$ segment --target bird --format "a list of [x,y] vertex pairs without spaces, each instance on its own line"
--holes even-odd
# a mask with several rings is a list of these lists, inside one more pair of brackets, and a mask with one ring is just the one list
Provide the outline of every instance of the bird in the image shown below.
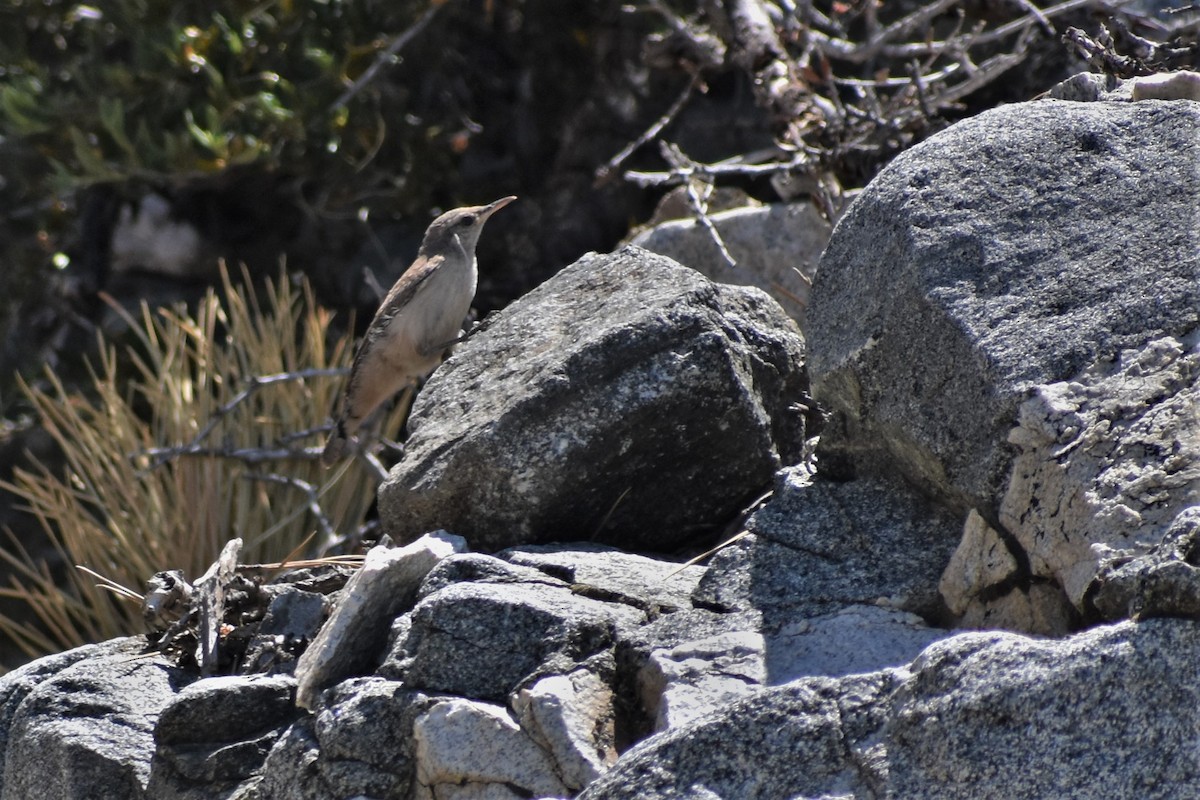
[[427,377],[439,364],[450,347],[460,340],[462,323],[468,315],[476,291],[478,272],[475,249],[484,224],[493,214],[517,198],[509,195],[487,205],[456,208],[437,217],[427,228],[416,258],[386,295],[356,351],[335,422],[320,459],[327,468],[345,457],[350,440],[374,411],[398,391]]

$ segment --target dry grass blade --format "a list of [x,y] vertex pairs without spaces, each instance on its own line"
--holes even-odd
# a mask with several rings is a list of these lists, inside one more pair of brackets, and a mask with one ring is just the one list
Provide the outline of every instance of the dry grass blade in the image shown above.
[[[336,371],[348,365],[352,344],[346,336],[328,346],[330,314],[317,306],[307,284],[295,285],[284,276],[265,289],[263,303],[226,276],[222,295],[211,291],[192,313],[179,309],[124,315],[134,325],[133,344],[124,354],[103,340],[88,396],[68,390],[52,372],[42,384],[22,386],[42,424],[64,454],[65,467],[56,473],[41,467],[17,473],[5,488],[15,493],[41,524],[59,557],[58,572],[18,546],[0,554],[14,576],[0,596],[26,601],[36,623],[0,617],[0,630],[32,655],[142,631],[140,609],[115,597],[113,587],[140,588],[155,572],[174,568],[198,576],[216,559],[226,542],[240,536],[246,539],[245,560],[268,562],[296,559],[298,546],[319,529],[325,542],[331,529],[343,533],[358,530],[372,504],[377,477],[361,459],[328,474],[305,451],[297,431],[312,431],[311,446],[340,386]],[[255,470],[287,476],[285,483],[248,480],[248,464],[225,454],[253,450],[270,454]],[[157,459],[149,453],[183,447],[207,429],[211,454]],[[237,403],[230,403],[254,378],[314,370],[296,380],[269,382]],[[295,486],[312,487],[310,497],[299,496]],[[313,504],[319,500],[324,521],[318,521]],[[105,577],[99,586],[82,571]]]

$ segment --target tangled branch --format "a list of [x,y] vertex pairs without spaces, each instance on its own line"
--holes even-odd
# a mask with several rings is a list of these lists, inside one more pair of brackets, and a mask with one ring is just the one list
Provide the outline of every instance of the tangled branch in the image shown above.
[[[1026,59],[1036,38],[1056,36],[1055,20],[1089,7],[1112,15],[1129,0],[1063,0],[1041,9],[1033,0],[1013,0],[1013,18],[1004,22],[974,17],[964,0],[934,0],[894,20],[881,18],[886,7],[874,2],[819,4],[819,0],[709,0],[695,16],[683,16],[655,0],[630,10],[655,14],[666,23],[666,31],[648,37],[644,47],[645,62],[653,68],[683,70],[692,77],[687,88],[655,123],[598,171],[598,179],[609,179],[639,149],[663,135],[682,112],[705,76],[732,69],[746,74],[758,105],[768,111],[778,147],[764,159],[700,165],[672,146],[661,147],[668,168],[655,172],[625,170],[624,179],[641,186],[687,186],[698,220],[706,219],[698,188],[723,178],[769,178],[785,197],[807,190],[832,216],[840,209],[841,186],[834,176],[847,160],[877,168],[897,152],[944,125],[967,97],[993,84]],[[1143,65],[1179,55],[1180,49],[1140,38],[1116,17],[1109,37],[1141,50],[1133,55]],[[1086,54],[1113,50],[1071,30],[1067,36]],[[1105,63],[1111,70],[1120,66],[1110,56]]]

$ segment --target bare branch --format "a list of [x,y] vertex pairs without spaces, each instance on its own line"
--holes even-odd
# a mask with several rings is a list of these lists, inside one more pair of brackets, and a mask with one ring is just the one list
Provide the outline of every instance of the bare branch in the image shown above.
[[[201,446],[223,418],[227,416],[262,387],[284,382],[304,380],[319,377],[340,377],[349,373],[349,368],[337,368],[309,369],[262,376],[253,376],[247,380],[245,388],[227,402],[214,411],[206,424],[189,443],[175,447],[150,448],[137,454],[152,456],[151,469],[156,468],[172,458],[181,455],[209,455],[220,454]],[[290,454],[281,457],[307,457],[306,451],[298,451],[286,450]],[[312,433],[329,428],[320,429],[312,429]],[[233,456],[246,460],[246,456]]]
[[680,112],[700,84],[700,75],[695,74],[681,93],[667,111],[638,137],[627,145],[604,165],[595,170],[596,185],[602,185],[611,181],[624,162],[638,149],[659,135],[662,131]]
[[[261,448],[207,447],[195,444],[183,445],[185,446],[148,448],[142,453],[156,460],[154,466],[160,465],[176,458],[185,457],[204,457],[230,459],[253,465],[273,461],[293,460],[306,461],[320,460],[321,448],[303,448],[271,447]],[[325,431],[329,430],[331,426],[326,426]]]
[[392,38],[388,46],[377,55],[374,61],[329,107],[328,113],[333,114],[342,108],[366,86],[371,82],[385,65],[394,63],[400,50],[429,24],[437,12],[446,3],[431,3],[425,13],[409,28]]
[[243,478],[289,486],[301,492],[306,498],[309,511],[317,521],[319,527],[327,542],[337,538],[337,533],[320,504],[320,490],[311,483],[298,478],[271,473],[246,473]]
[[864,43],[857,43],[846,40],[829,37],[814,31],[810,33],[819,49],[828,56],[853,63],[863,63],[872,59],[881,54],[885,46],[899,39],[909,35],[912,31],[925,29],[931,20],[958,4],[961,0],[937,0],[929,5],[922,7],[912,13],[883,29]]
[[694,177],[713,179],[724,177],[769,177],[778,173],[799,170],[806,171],[812,168],[807,153],[796,152],[790,160],[785,162],[772,162],[761,164],[748,164],[736,162],[724,162],[713,164],[703,164],[691,161],[689,167],[665,172],[649,172],[629,171],[625,172],[625,178],[640,186],[646,187],[669,186],[682,184]]

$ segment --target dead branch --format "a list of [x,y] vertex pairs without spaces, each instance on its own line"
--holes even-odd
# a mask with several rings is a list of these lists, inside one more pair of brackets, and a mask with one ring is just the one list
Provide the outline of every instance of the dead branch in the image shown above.
[[1069,27],[1063,36],[1063,40],[1073,45],[1080,56],[1084,58],[1091,67],[1103,73],[1125,78],[1151,73],[1137,59],[1116,53],[1112,39],[1105,29],[1095,39],[1079,28]]
[[[730,268],[737,268],[737,262],[730,253],[726,244],[708,214],[708,202],[714,188],[714,183],[701,178],[685,181],[685,186],[690,205],[698,221],[707,232],[719,251],[723,259]],[[695,163],[676,146],[663,141],[660,148],[663,156],[674,170],[694,170]]]
[[976,66],[973,70],[966,70],[969,76],[960,83],[943,91],[937,101],[944,107],[949,107],[968,95],[995,81],[1000,75],[1024,61],[1029,43],[1033,35],[1033,29],[1027,29],[1019,39],[1011,53],[1004,53],[993,57]]
[[596,186],[601,186],[613,179],[624,162],[638,149],[659,135],[678,115],[701,82],[699,75],[695,74],[678,97],[665,113],[661,116],[636,139],[628,144],[604,165],[598,168],[594,174]]
[[219,651],[225,607],[225,588],[235,574],[238,556],[243,543],[240,538],[234,538],[226,544],[217,560],[195,584],[194,591],[198,597],[199,621],[197,662],[200,666],[201,675],[207,677],[216,673],[220,655]]
[[312,484],[299,478],[272,473],[247,473],[241,477],[246,479],[288,486],[297,490],[305,496],[307,503],[307,508],[316,521],[325,539],[326,545],[336,539],[338,534],[320,504],[321,490]]
[[787,161],[770,162],[758,164],[742,163],[738,160],[709,164],[689,161],[689,166],[662,172],[627,171],[624,175],[626,179],[642,187],[666,187],[683,184],[694,178],[709,179],[736,177],[748,178],[759,177],[770,177],[781,172],[800,171],[808,171],[811,167],[811,162],[807,152],[798,151]]
[[[181,457],[202,457],[227,459],[242,462],[251,465],[274,461],[290,460],[311,461],[320,460],[321,448],[262,447],[207,447],[203,445],[188,444],[184,446],[148,448],[141,453],[155,460],[155,467]],[[314,429],[309,432],[329,431],[332,426]]]
[[[311,456],[307,450],[281,449],[266,451],[245,448],[237,450],[225,448],[209,448],[202,445],[222,420],[263,387],[285,382],[304,380],[319,377],[340,377],[349,373],[349,368],[335,368],[309,369],[262,376],[254,376],[248,379],[245,387],[229,401],[216,409],[204,426],[188,444],[171,447],[148,448],[136,455],[151,457],[152,462],[150,468],[155,469],[175,457],[196,455],[225,456],[253,462],[267,460],[271,458],[298,458],[307,459]],[[325,428],[311,429],[310,433],[329,430]],[[270,452],[270,456],[255,454]]]
[[926,29],[931,21],[959,3],[961,0],[936,0],[929,5],[922,7],[880,31],[866,42],[859,43],[829,37],[817,31],[810,32],[816,47],[828,57],[857,64],[864,63],[873,59],[882,53],[885,46],[905,37],[914,31]]
[[329,107],[328,113],[333,114],[342,108],[373,80],[383,67],[396,61],[396,57],[400,50],[429,24],[437,12],[446,3],[431,3],[423,15],[410,27],[392,38],[387,47],[380,52],[372,63]]
[[[1034,0],[1016,0],[1017,18],[989,30],[986,20],[968,22],[963,0],[933,0],[896,20],[882,21],[877,3],[859,4],[857,22],[866,28],[861,41],[850,40],[841,21],[821,13],[811,0],[789,0],[769,6],[764,0],[706,0],[698,20],[684,20],[657,0],[645,6],[667,21],[678,52],[717,52],[704,42],[715,35],[724,46],[723,68],[735,67],[747,74],[758,104],[771,112],[780,149],[791,157],[765,163],[698,164],[664,148],[665,172],[626,170],[624,179],[642,187],[686,186],[699,224],[714,233],[699,190],[722,179],[767,177],[784,188],[792,186],[798,173],[813,181],[850,153],[883,158],[940,122],[940,116],[1024,60],[1034,36],[1053,30],[1052,19],[1085,6],[1115,7],[1104,0],[1065,0],[1042,10]],[[661,118],[598,171],[598,179],[615,174],[632,152],[659,136],[685,102],[690,89]],[[980,49],[1007,41],[999,54]],[[689,62],[694,70],[716,69],[712,63],[705,67]],[[959,9],[946,26],[938,20]],[[728,252],[713,235],[724,257]]]

